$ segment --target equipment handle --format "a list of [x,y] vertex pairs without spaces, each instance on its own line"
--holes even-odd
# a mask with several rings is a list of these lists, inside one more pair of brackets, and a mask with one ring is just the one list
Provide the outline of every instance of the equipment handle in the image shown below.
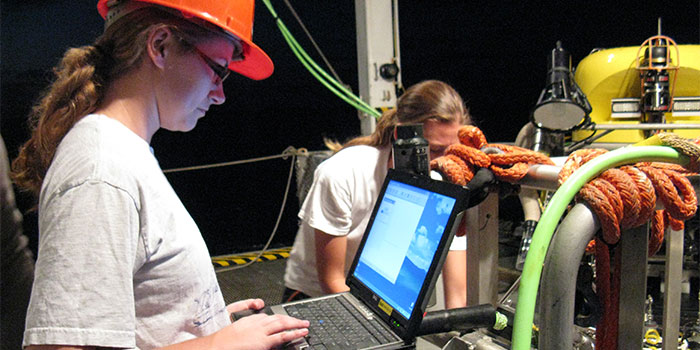
[[486,304],[481,305],[429,312],[424,316],[418,331],[418,336],[453,331],[459,331],[484,327],[492,327],[496,326],[498,319],[498,313],[493,305]]

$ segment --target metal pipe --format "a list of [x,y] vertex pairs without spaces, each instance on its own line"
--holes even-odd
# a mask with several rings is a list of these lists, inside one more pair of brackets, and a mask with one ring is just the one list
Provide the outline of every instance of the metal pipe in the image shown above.
[[681,299],[682,290],[681,286],[683,269],[683,250],[684,230],[677,231],[669,228],[666,232],[666,251],[665,276],[665,283],[663,309],[663,329],[662,336],[664,337],[663,350],[678,349],[678,344],[674,341],[679,331],[680,321]]
[[540,311],[540,322],[539,349],[571,349],[574,339],[574,330],[573,323],[577,273],[588,242],[593,238],[600,226],[597,218],[586,203],[578,203],[571,210],[562,222],[552,240],[544,265],[541,284],[541,294],[539,299]]
[[536,164],[529,167],[528,172],[524,178],[516,183],[522,185],[520,186],[543,190],[550,190],[555,191],[559,186],[558,179],[558,175],[562,167],[558,166]]
[[518,196],[523,210],[524,220],[526,221],[530,220],[535,221],[539,221],[541,214],[541,209],[539,203],[539,197],[538,193],[535,189],[527,188],[522,188]]
[[622,263],[620,268],[618,316],[618,349],[642,349],[646,329],[644,315],[647,293],[647,260],[649,229],[649,221],[647,224],[637,227],[624,230],[621,234],[621,238],[619,242],[619,258]]
[[581,130],[649,130],[663,130],[686,129],[700,129],[700,124],[678,124],[656,123],[646,123],[642,124],[595,124],[588,126],[582,127]]
[[[562,167],[558,166],[538,164],[530,166],[526,175],[516,183],[520,185],[524,188],[529,188],[541,190],[548,190],[555,191],[559,188],[558,177]],[[696,193],[700,193],[700,175],[690,175],[692,176],[687,176],[694,188]]]
[[[539,299],[541,324],[540,328],[539,349],[564,349],[571,348],[575,335],[573,323],[577,272],[588,242],[594,237],[599,228],[599,220],[586,203],[577,203],[562,221],[552,239],[544,264],[541,282],[541,294]],[[623,266],[623,284],[634,284],[633,290],[642,288],[642,295],[633,296],[631,292],[624,292],[626,296],[621,296],[620,323],[620,344],[639,344],[643,330],[643,321],[641,317],[633,317],[624,313],[643,313],[645,286],[630,279],[633,274],[639,278],[638,271],[631,272],[630,268],[637,269],[643,265],[641,278],[646,278],[646,263],[630,259],[630,254],[646,259],[646,240],[640,245],[641,239],[636,239],[631,233],[626,231],[627,240],[622,242],[625,261],[636,266]],[[667,248],[670,252],[667,257],[666,288],[664,299],[664,334],[677,334],[679,325],[679,315],[675,310],[680,310],[680,275],[682,260],[683,232],[668,230]],[[632,230],[638,230],[643,238],[647,238],[647,225]],[[692,176],[690,181],[698,191],[698,176]],[[623,305],[640,304],[638,307],[622,309]],[[658,201],[656,209],[664,209]]]

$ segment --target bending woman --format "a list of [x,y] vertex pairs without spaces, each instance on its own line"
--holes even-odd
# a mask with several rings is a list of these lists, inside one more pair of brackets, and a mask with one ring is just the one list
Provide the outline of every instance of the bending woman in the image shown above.
[[[353,139],[343,145],[339,151],[319,165],[314,174],[314,180],[299,213],[300,225],[285,271],[285,301],[345,291],[349,289],[345,283],[345,279],[366,227],[377,196],[389,168],[394,166],[391,154],[393,132],[397,125],[422,123],[424,136],[429,143],[431,159],[441,156],[449,145],[459,142],[457,131],[463,125],[472,122],[469,113],[458,93],[446,83],[433,80],[428,80],[412,86],[398,99],[397,108],[385,112],[377,123],[376,130],[370,135]],[[466,237],[460,237],[456,237],[443,267],[443,279],[445,290],[445,303],[447,308],[466,306]],[[465,231],[463,222],[460,231],[463,236]]]

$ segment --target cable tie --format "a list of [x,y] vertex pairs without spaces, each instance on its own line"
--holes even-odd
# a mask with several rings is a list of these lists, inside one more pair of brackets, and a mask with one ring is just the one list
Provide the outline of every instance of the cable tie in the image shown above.
[[506,328],[508,324],[508,321],[507,316],[499,312],[496,312],[496,320],[493,327],[496,330],[502,330]]

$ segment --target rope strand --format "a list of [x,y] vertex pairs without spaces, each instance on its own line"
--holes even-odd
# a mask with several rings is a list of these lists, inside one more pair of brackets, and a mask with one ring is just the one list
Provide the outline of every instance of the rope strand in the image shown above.
[[[582,187],[575,200],[587,202],[600,221],[601,232],[587,247],[588,252],[595,251],[596,263],[596,288],[604,308],[603,317],[596,328],[596,349],[617,349],[617,336],[621,261],[619,241],[621,231],[652,222],[648,250],[649,256],[656,254],[662,245],[665,229],[670,226],[675,230],[683,230],[684,221],[695,215],[697,208],[697,198],[693,187],[686,176],[700,171],[700,139],[691,141],[680,138],[676,134],[661,134],[654,136],[664,144],[672,147],[690,158],[688,168],[666,163],[639,163],[632,166],[624,166],[619,169],[609,169]],[[473,126],[463,126],[458,133],[460,143],[448,147],[444,156],[431,160],[430,168],[439,172],[448,180],[464,186],[472,179],[478,168],[489,168],[499,181],[516,182],[526,175],[531,164],[554,164],[546,155],[526,149],[508,145],[488,144],[481,130]],[[558,181],[561,186],[581,165],[608,151],[603,149],[581,149],[571,153],[560,171]],[[664,210],[655,210],[657,198],[664,204]],[[488,148],[502,151],[491,154],[482,151]]]
[[281,158],[285,159],[291,156],[303,156],[315,153],[316,152],[310,152],[305,148],[297,149],[289,145],[281,154],[242,160],[233,161],[210,164],[169,169],[163,170],[163,173],[171,173],[189,171],[207,169],[228,166],[244,164]]

